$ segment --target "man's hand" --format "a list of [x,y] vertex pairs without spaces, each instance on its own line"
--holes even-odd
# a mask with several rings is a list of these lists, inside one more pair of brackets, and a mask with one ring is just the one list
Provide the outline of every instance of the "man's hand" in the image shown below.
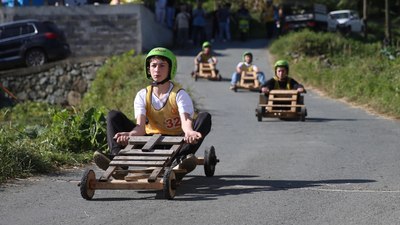
[[130,132],[120,132],[114,135],[116,136],[113,137],[119,145],[124,146],[128,145],[129,137]]
[[198,139],[199,141],[202,137],[201,133],[200,133],[196,131],[190,131],[186,133],[185,134],[184,141],[187,143],[191,144],[195,144],[198,143]]
[[262,87],[261,90],[262,93],[269,93],[270,89],[269,91],[269,88],[265,87]]
[[304,88],[300,87],[298,88],[297,89],[298,93],[302,93],[305,92]]

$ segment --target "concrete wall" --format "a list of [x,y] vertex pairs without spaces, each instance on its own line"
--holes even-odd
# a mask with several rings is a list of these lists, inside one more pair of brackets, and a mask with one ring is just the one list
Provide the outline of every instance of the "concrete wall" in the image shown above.
[[145,51],[157,46],[171,46],[173,42],[173,36],[171,31],[164,26],[157,24],[153,13],[141,4],[127,4],[125,5],[96,5],[73,6],[68,7],[64,6],[48,6],[34,7],[34,6],[15,8],[0,8],[0,22],[5,22],[23,19],[34,19],[54,21],[65,33],[71,48],[72,56],[82,57],[91,56],[107,56],[122,53],[134,48],[136,52]]

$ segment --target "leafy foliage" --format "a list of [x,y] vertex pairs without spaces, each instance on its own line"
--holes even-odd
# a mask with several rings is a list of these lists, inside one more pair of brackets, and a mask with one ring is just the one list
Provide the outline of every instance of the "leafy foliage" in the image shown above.
[[94,107],[103,107],[107,109],[116,109],[123,112],[131,118],[133,118],[133,103],[134,97],[138,91],[148,85],[149,81],[144,74],[144,57],[140,56],[133,57],[134,51],[130,51],[120,56],[114,56],[108,60],[104,66],[98,71],[96,78],[92,84],[90,89],[83,99],[83,108]]

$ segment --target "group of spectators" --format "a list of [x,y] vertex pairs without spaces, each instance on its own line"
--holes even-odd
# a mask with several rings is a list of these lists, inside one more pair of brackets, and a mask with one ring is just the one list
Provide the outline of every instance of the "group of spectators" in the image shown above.
[[[175,36],[175,40],[177,47],[184,48],[189,42],[196,46],[207,40],[216,41],[229,41],[232,39],[231,28],[236,27],[241,32],[249,33],[249,22],[251,17],[248,9],[246,9],[245,4],[241,4],[239,10],[232,12],[230,3],[220,4],[216,10],[208,13],[204,9],[201,1],[197,1],[195,6],[188,4],[178,4],[178,0],[155,0],[155,13],[157,22],[165,25],[174,31]],[[267,32],[266,36],[269,40],[276,32],[282,17],[280,10],[272,4],[272,0],[267,0],[262,8],[261,17],[261,21],[265,24]]]
[[[194,7],[189,4],[176,4],[175,0],[156,0],[155,5],[155,13],[157,22],[165,25],[174,30],[176,45],[182,48],[186,46],[189,42],[196,46],[207,40],[216,41],[230,41],[232,37],[230,28],[234,18],[237,14],[231,13],[231,3],[220,4],[217,9],[209,13],[205,11],[201,1],[198,1]],[[243,5],[238,13],[245,13],[249,14],[248,10]]]

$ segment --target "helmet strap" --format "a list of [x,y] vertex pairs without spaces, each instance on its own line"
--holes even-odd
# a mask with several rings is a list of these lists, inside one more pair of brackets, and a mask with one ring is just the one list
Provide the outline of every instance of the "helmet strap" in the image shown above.
[[159,82],[154,81],[154,79],[151,83],[151,86],[154,86],[152,87],[157,86],[163,84],[169,81],[170,79],[168,76],[167,78]]

